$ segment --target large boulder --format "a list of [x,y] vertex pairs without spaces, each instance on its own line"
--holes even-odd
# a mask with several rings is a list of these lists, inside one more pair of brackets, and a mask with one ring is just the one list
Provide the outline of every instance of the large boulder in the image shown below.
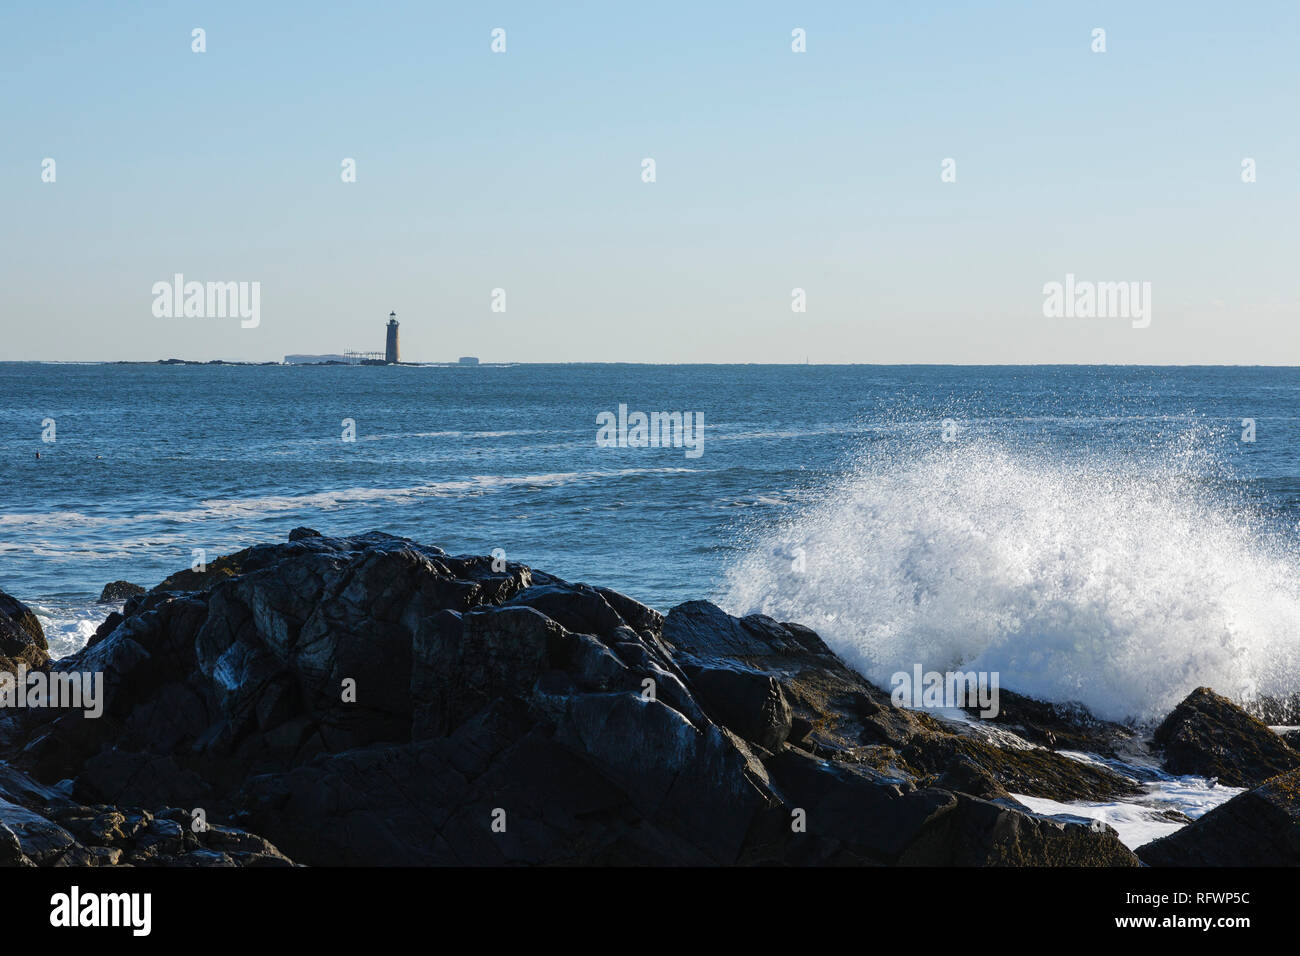
[[1138,848],[1137,854],[1144,863],[1153,866],[1300,866],[1300,769],[1270,778],[1260,786],[1238,795],[1176,832]]
[[1221,784],[1236,787],[1252,787],[1278,774],[1300,767],[1300,753],[1263,723],[1226,698],[1203,686],[1189,694],[1159,726],[1152,735],[1155,743],[1164,750],[1164,767],[1171,773],[1216,777]]

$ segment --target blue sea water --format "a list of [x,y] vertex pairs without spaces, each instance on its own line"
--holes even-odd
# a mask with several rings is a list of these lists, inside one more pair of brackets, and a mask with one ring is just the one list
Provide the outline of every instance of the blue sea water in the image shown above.
[[[869,676],[918,662],[1001,667],[1005,686],[1086,702],[1108,716],[1142,716],[1202,682],[1242,696],[1300,689],[1300,599],[1295,542],[1300,521],[1300,368],[521,365],[464,367],[257,367],[0,363],[0,588],[39,608],[59,652],[73,651],[105,613],[92,604],[105,582],[122,578],[148,586],[190,563],[195,548],[212,555],[283,537],[299,524],[334,534],[381,528],[462,554],[493,551],[563,576],[614,587],[662,610],[693,597],[809,623]],[[692,459],[683,448],[602,448],[596,444],[596,416],[622,404],[631,410],[696,412],[704,417],[703,455]],[[355,420],[356,441],[342,441],[345,418]]]

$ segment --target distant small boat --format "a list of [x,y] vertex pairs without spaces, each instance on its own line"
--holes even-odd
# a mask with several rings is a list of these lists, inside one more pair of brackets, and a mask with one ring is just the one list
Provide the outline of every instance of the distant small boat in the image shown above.
[[477,365],[481,362],[478,357],[468,356],[458,358],[458,364],[463,365]]

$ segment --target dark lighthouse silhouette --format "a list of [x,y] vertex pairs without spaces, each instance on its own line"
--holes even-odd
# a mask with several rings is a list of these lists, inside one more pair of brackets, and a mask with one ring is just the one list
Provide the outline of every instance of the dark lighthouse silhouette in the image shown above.
[[395,311],[391,311],[386,330],[387,332],[385,354],[385,363],[396,364],[400,362],[399,351],[399,324],[397,320]]

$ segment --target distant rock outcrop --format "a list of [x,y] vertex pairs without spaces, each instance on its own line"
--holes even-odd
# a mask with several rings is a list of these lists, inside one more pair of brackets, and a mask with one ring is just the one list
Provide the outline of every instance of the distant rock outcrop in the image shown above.
[[145,593],[146,589],[130,582],[118,580],[105,585],[98,600],[98,603],[117,603],[125,601],[129,597]]

